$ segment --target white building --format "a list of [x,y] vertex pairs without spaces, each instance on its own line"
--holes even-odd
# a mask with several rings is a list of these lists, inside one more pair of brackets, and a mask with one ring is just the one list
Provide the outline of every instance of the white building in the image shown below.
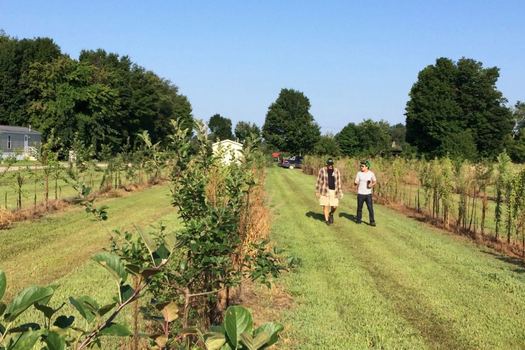
[[242,157],[242,153],[243,145],[238,142],[230,140],[223,140],[212,144],[213,154],[217,156],[221,156],[224,162],[224,163],[228,164],[235,160],[239,161]]

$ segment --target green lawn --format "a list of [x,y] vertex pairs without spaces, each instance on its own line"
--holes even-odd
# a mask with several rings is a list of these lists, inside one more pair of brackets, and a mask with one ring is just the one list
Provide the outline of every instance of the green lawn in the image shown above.
[[[0,231],[0,269],[5,271],[9,279],[9,285],[8,296],[31,284],[44,284],[52,282],[66,275],[74,274],[78,269],[82,269],[94,253],[109,246],[109,239],[112,229],[132,229],[134,225],[145,228],[160,221],[166,222],[173,229],[177,223],[175,210],[170,204],[169,190],[167,186],[157,186],[146,190],[132,193],[123,197],[94,202],[98,205],[104,204],[109,206],[109,219],[104,222],[97,222],[80,207],[73,207],[64,212],[60,212],[35,221],[28,221],[17,223],[12,229]],[[78,288],[92,288],[98,285],[83,280],[77,280]],[[98,276],[105,275],[101,269]],[[79,279],[74,275],[72,280]],[[96,277],[91,276],[89,281]]]
[[298,272],[287,275],[283,283],[295,300],[295,308],[284,312],[283,318],[293,349],[421,349],[430,348],[453,349],[525,349],[525,270],[524,265],[424,224],[384,207],[376,206],[377,227],[355,224],[351,219],[355,212],[355,198],[352,194],[344,198],[334,226],[326,226],[320,219],[320,208],[314,195],[314,177],[286,169],[272,168],[269,172],[267,184],[274,216],[272,236],[278,244],[304,261]]

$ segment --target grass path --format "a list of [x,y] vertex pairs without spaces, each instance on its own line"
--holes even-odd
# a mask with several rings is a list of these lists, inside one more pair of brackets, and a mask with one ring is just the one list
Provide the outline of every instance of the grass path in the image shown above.
[[18,223],[12,229],[0,231],[0,268],[6,272],[9,280],[9,286],[8,295],[12,295],[17,291],[31,284],[45,284],[56,280],[80,268],[87,268],[83,266],[94,253],[109,245],[109,233],[114,229],[130,229],[135,225],[146,227],[160,220],[174,222],[176,218],[175,209],[170,205],[169,190],[167,186],[157,186],[146,190],[132,193],[123,197],[97,201],[96,205],[105,204],[109,206],[109,219],[105,222],[97,222],[81,208],[77,207],[45,217],[36,221],[30,221]]
[[489,250],[461,240],[381,206],[376,206],[377,228],[364,224],[358,225],[351,221],[355,210],[355,196],[344,197],[334,226],[326,226],[321,218],[321,211],[314,196],[314,178],[295,171],[273,168],[269,172],[267,183],[274,214],[273,237],[278,244],[303,260],[303,267],[285,278],[284,284],[296,301],[296,307],[285,313],[288,335],[294,341],[293,349],[360,349],[373,348],[396,349],[525,349],[525,270],[521,264],[517,264]]

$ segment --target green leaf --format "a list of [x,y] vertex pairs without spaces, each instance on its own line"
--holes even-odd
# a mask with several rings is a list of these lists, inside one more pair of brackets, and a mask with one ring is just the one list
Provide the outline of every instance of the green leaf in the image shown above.
[[69,317],[62,315],[58,317],[53,324],[53,325],[62,329],[65,329],[71,326],[73,323],[75,319],[75,317],[73,316],[69,316]]
[[122,262],[119,256],[108,252],[102,252],[95,254],[92,259],[100,264],[104,267],[118,280],[124,282],[127,277],[127,273],[125,265]]
[[206,347],[207,350],[219,350],[226,343],[226,339],[224,334],[218,333],[209,333],[206,337],[205,343]]
[[270,339],[269,340],[266,344],[266,346],[270,346],[274,344],[278,341],[279,334],[284,328],[282,324],[270,322],[264,324],[258,328],[256,329],[254,333],[256,336],[261,333],[266,333],[270,335]]
[[106,305],[105,305],[101,307],[98,311],[98,315],[102,317],[103,316],[108,312],[112,310],[117,304],[118,303],[111,303]]
[[32,330],[34,331],[39,330],[41,329],[40,325],[36,323],[26,323],[10,329],[9,332],[12,333],[23,333]]
[[35,308],[43,313],[46,318],[51,318],[55,312],[56,311],[52,308],[46,305],[43,305],[39,303],[35,303]]
[[55,332],[49,332],[46,338],[45,337],[45,342],[47,346],[47,350],[65,350],[65,340],[62,336]]
[[98,334],[102,335],[107,336],[117,336],[121,337],[130,336],[132,335],[131,331],[124,325],[115,323],[111,323],[108,327],[105,328]]
[[25,289],[17,295],[11,303],[7,307],[5,312],[5,316],[6,321],[11,322],[15,320],[19,315],[32,305],[51,296],[54,292],[53,288],[45,287],[32,286]]
[[7,346],[6,350],[27,350],[32,349],[35,344],[38,340],[41,335],[42,331],[30,331],[21,334],[18,336],[11,339]]
[[163,317],[166,322],[172,322],[178,318],[178,307],[176,303],[174,302],[170,302],[170,303],[163,307],[162,312]]
[[153,258],[156,265],[158,265],[160,264],[170,256],[170,252],[164,244],[161,244],[153,253]]
[[7,281],[6,276],[4,271],[0,270],[0,301],[3,297],[7,286]]
[[77,299],[70,297],[69,300],[70,302],[84,319],[89,323],[92,322],[95,316],[94,312],[87,306],[84,300],[84,296]]
[[129,285],[127,284],[125,285],[121,285],[120,288],[121,301],[126,301],[131,298],[134,292],[133,288]]
[[224,324],[227,336],[234,348],[238,348],[240,340],[240,335],[246,331],[250,331],[252,327],[253,323],[251,315],[249,311],[245,308],[241,306],[231,306],[226,310]]

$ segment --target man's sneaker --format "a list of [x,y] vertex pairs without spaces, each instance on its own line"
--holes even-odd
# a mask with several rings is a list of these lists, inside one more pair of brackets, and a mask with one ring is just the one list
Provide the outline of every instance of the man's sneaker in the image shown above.
[[371,226],[375,227],[376,225],[376,223],[375,222],[371,222],[370,225]]
[[334,217],[333,213],[330,213],[329,216],[329,223],[332,224],[334,223]]

